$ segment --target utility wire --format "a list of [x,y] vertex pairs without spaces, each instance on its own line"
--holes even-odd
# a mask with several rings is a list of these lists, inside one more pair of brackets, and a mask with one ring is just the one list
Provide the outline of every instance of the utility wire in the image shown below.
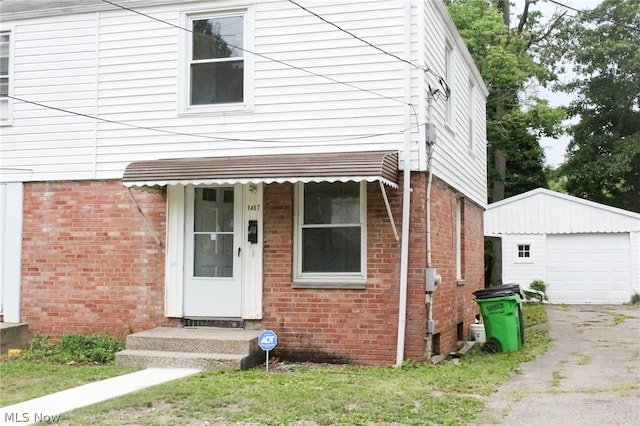
[[427,66],[423,66],[415,64],[408,60],[400,57],[383,49],[360,37],[332,22],[313,11],[301,5],[293,0],[287,0],[291,3],[310,14],[316,17],[322,21],[334,27],[340,31],[345,33],[357,40],[387,55],[411,66],[415,68],[431,74],[437,79],[439,84],[443,87],[445,93],[444,100],[448,99],[450,89],[446,81],[439,75]]
[[[290,140],[278,139],[260,139],[232,138],[199,134],[178,132],[154,127],[142,126],[119,121],[106,119],[98,116],[81,113],[37,102],[24,99],[9,95],[5,97],[18,101],[41,107],[42,108],[53,110],[94,120],[123,126],[136,129],[158,132],[173,135],[193,137],[201,138],[220,141],[247,142],[272,143],[300,143],[303,138],[299,136]],[[340,142],[365,139],[371,138],[405,133],[421,126],[419,124],[400,131],[349,137],[339,138],[321,139],[320,142]]]
[[591,20],[595,20],[603,22],[608,22],[620,26],[624,27],[632,31],[640,31],[640,28],[625,23],[620,21],[607,18],[593,14],[591,11],[583,10],[564,4],[556,0],[547,0],[556,5],[576,12],[581,15],[583,15]]
[[[272,61],[291,68],[331,81],[331,82],[347,86],[357,90],[366,92],[382,98],[387,99],[406,105],[412,106],[411,104],[396,98],[384,95],[371,90],[360,87],[351,83],[341,81],[325,75],[300,67],[288,63],[268,56],[263,54],[251,51],[239,46],[237,46],[227,43],[231,47],[267,60]],[[213,40],[213,37],[208,36],[194,31],[190,29],[172,23],[116,3],[109,0],[102,0],[103,2],[119,8],[148,18],[153,20],[173,27],[196,35],[208,39]]]
[[[247,53],[302,71],[318,77],[323,78],[335,83],[345,85],[352,88],[372,94],[379,97],[397,102],[410,107],[416,123],[418,123],[418,117],[416,109],[412,103],[403,101],[398,99],[380,94],[371,90],[362,88],[353,84],[341,81],[328,76],[311,71],[307,69],[296,66],[260,53],[250,51],[241,47],[226,43],[232,47]],[[192,30],[169,22],[118,4],[109,0],[101,0],[104,2],[114,6],[148,18],[153,20],[173,27],[208,39],[213,40],[213,37],[198,33]],[[432,71],[429,71],[437,77],[445,92],[445,99],[448,99],[450,91],[446,81]]]

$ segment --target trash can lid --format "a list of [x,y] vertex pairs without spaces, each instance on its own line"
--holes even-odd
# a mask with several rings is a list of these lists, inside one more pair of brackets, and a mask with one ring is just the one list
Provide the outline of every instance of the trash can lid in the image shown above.
[[488,288],[475,291],[473,294],[476,298],[481,299],[508,296],[518,294],[523,298],[525,298],[521,291],[519,284],[515,283],[506,284],[494,286]]

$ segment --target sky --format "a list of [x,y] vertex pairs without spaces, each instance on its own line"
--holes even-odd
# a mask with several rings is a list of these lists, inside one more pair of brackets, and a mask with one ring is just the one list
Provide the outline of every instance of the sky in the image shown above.
[[[557,139],[545,138],[541,139],[541,144],[545,152],[545,163],[555,168],[564,161],[564,157],[567,145],[570,141],[570,136],[564,135]],[[537,97],[548,99],[552,106],[566,106],[574,98],[570,93],[551,92],[542,88],[538,93]],[[538,10],[542,12],[543,17],[550,18],[556,10],[561,11],[567,10],[568,14],[574,16],[577,12],[562,7],[547,0],[539,0],[536,4],[530,6],[530,10]],[[595,8],[602,0],[555,0],[574,9],[586,10]],[[525,0],[511,0],[516,5],[512,7],[511,12],[517,14],[521,13]],[[571,73],[560,76],[560,81],[565,81],[571,78]],[[565,122],[565,126],[576,122],[575,118],[574,120]]]

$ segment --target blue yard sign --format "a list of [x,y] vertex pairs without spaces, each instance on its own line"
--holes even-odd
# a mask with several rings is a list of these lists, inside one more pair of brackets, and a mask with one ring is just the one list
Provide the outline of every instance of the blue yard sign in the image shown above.
[[277,335],[271,330],[265,330],[260,333],[258,341],[259,345],[263,350],[268,351],[272,350],[277,344]]
[[258,339],[258,343],[261,348],[266,352],[266,370],[268,373],[269,361],[269,351],[273,349],[277,344],[277,335],[271,330],[265,330],[260,333]]

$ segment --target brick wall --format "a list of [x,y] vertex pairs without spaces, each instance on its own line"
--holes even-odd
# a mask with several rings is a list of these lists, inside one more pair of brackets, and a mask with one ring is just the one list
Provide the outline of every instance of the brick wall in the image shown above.
[[[293,289],[292,284],[293,185],[268,185],[265,190],[265,242],[264,326],[278,331],[278,355],[286,357],[347,360],[369,364],[388,364],[396,360],[400,269],[400,244],[395,240],[379,185],[371,182],[368,186],[367,233],[367,273],[368,281],[365,290],[333,289]],[[412,176],[412,203],[405,357],[423,361],[425,352],[426,312],[424,300],[425,236],[425,189],[424,174],[417,173]],[[387,193],[399,233],[402,225],[402,189],[388,189]]]
[[[22,320],[29,323],[31,331],[56,338],[63,334],[74,332],[82,333],[103,332],[122,337],[130,330],[138,331],[169,322],[164,316],[164,271],[165,197],[160,194],[153,194],[132,190],[133,195],[148,221],[147,225],[121,181],[101,181],[26,183],[24,194],[24,214],[22,288]],[[155,232],[159,245],[149,227]]]
[[436,178],[432,187],[432,263],[442,277],[442,283],[437,286],[434,296],[433,316],[435,321],[435,333],[440,333],[440,353],[445,354],[455,350],[458,336],[458,324],[463,323],[463,337],[469,339],[470,325],[474,323],[475,315],[479,312],[472,293],[484,287],[484,258],[483,209],[468,200],[463,199],[462,215],[463,281],[458,281],[456,275],[456,199],[461,195]]
[[[133,196],[144,213],[145,221],[121,181],[25,183],[23,251],[22,320],[29,323],[31,331],[56,337],[64,333],[107,332],[115,336],[176,322],[164,317],[164,250],[166,201],[164,196],[132,190]],[[395,241],[379,185],[371,182],[367,191],[368,281],[365,290],[323,289],[292,289],[293,184],[266,184],[264,196],[264,317],[261,325],[277,331],[280,340],[275,355],[290,357],[349,360],[369,364],[389,364],[396,360],[400,267],[400,244]],[[455,191],[436,179],[432,188],[432,263],[444,279],[435,292],[434,314],[436,333],[440,333],[440,353],[454,351],[459,323],[463,323],[466,336],[478,310],[471,293],[483,286],[483,244],[482,209],[468,201],[464,201],[464,286],[457,283],[455,261]],[[413,173],[412,194],[405,358],[423,361],[425,354],[426,314],[424,287],[426,260],[425,194],[426,182],[424,173]],[[402,189],[386,189],[399,234],[402,228]]]

